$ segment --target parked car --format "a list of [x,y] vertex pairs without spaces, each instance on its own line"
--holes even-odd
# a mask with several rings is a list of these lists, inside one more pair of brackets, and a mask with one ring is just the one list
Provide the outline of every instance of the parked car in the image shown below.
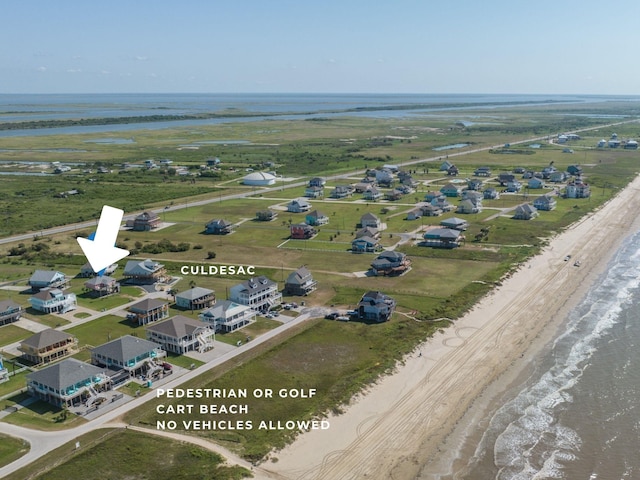
[[337,312],[332,312],[328,314],[326,314],[324,318],[330,320],[335,320],[339,315],[339,313]]

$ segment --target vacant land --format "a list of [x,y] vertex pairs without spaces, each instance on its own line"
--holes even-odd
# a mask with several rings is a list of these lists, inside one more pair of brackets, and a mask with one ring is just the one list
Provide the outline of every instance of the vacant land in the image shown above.
[[80,449],[74,449],[74,445],[67,445],[53,452],[34,464],[6,477],[7,480],[42,479],[50,480],[74,478],[81,472],[84,479],[122,478],[141,480],[150,478],[162,480],[212,478],[223,480],[237,480],[251,476],[249,471],[241,467],[224,465],[224,460],[220,455],[197,446],[128,430],[100,430],[79,438]]
[[[44,177],[11,177],[1,185],[5,196],[0,199],[0,236],[27,230],[36,232],[49,226],[97,218],[104,202],[130,212],[172,204],[188,207],[159,214],[166,227],[152,232],[121,231],[118,244],[133,251],[135,258],[153,258],[165,264],[170,274],[182,278],[174,288],[180,292],[194,285],[215,289],[218,300],[227,297],[228,288],[245,278],[181,275],[182,265],[221,264],[257,265],[257,272],[278,281],[281,287],[289,272],[305,264],[318,282],[318,290],[304,300],[309,305],[353,307],[366,290],[380,290],[398,300],[398,309],[391,321],[380,325],[351,322],[312,321],[286,342],[257,352],[242,365],[230,371],[219,368],[190,385],[244,388],[316,388],[319,394],[311,400],[251,402],[248,419],[273,421],[316,418],[331,410],[338,410],[365,386],[393,368],[397,361],[433,332],[459,316],[547,242],[548,238],[615,195],[637,171],[638,151],[595,148],[600,138],[609,138],[613,130],[608,128],[586,132],[570,145],[573,154],[543,138],[538,146],[515,145],[456,156],[462,152],[603,124],[597,115],[616,111],[636,115],[635,106],[595,105],[591,111],[586,106],[522,107],[501,111],[499,120],[493,110],[460,111],[450,116],[384,120],[344,118],[319,122],[277,121],[161,131],[135,132],[135,144],[86,144],[87,136],[77,135],[22,139],[0,138],[0,159],[18,161],[27,158],[45,162],[70,160],[85,164],[63,174]],[[551,164],[561,171],[574,164],[581,165],[593,195],[584,199],[558,198],[558,208],[531,221],[512,220],[514,207],[562,187],[555,184],[484,201],[484,212],[463,217],[470,222],[465,246],[454,250],[430,249],[415,244],[424,229],[456,214],[406,221],[406,213],[430,191],[437,190],[453,179],[439,168],[446,159],[460,168],[456,180],[464,185],[478,166],[489,166],[495,174],[518,167],[538,171]],[[330,218],[311,240],[289,240],[290,224],[304,222],[305,215],[284,212],[287,202],[303,194],[303,187],[287,188],[288,179],[269,192],[237,183],[249,168],[271,170],[300,182],[318,174],[327,177],[327,187],[360,181],[364,168],[374,168],[390,162],[412,171],[418,190],[397,201],[366,202],[357,194],[343,200],[311,200],[312,205]],[[74,236],[89,234],[87,229],[0,246],[0,281],[24,282],[35,268],[55,268],[74,276],[84,262]],[[375,213],[386,225],[380,244],[410,255],[413,269],[401,277],[377,277],[364,274],[376,255],[350,253],[349,248],[363,213]],[[291,440],[296,432],[251,430],[244,432],[214,432],[209,435],[255,461]],[[85,345],[97,345],[128,333],[144,336],[143,330],[116,316],[107,316],[69,330]],[[96,310],[118,306],[135,297],[134,291],[124,290],[120,295],[94,301],[81,296],[81,304]],[[194,175],[179,176],[173,167],[119,169],[123,161],[140,165],[148,159],[168,158]],[[234,233],[224,236],[204,235],[204,224],[217,217],[237,224]],[[129,420],[154,428],[158,419],[153,401],[130,414]],[[638,123],[628,123],[614,128],[621,138],[640,138]],[[253,221],[256,211],[268,208],[280,213],[277,219],[269,223]],[[179,252],[160,252],[157,247],[165,240],[189,247]],[[455,121],[468,115],[486,116],[489,121],[466,126]],[[199,168],[212,156],[222,159],[220,171]],[[241,334],[258,335],[271,327],[262,321]],[[20,340],[26,333],[10,328],[6,343]],[[233,138],[249,142],[222,145],[205,142]],[[219,202],[223,196],[240,191],[250,196]],[[82,279],[73,279],[71,288],[82,296]],[[461,148],[434,152],[432,148],[465,143]],[[72,153],[46,153],[51,148],[72,148]],[[11,296],[26,306],[27,295]],[[72,190],[79,192],[60,198],[53,195]],[[489,234],[474,242],[473,238],[485,229]],[[209,204],[194,206],[194,200],[212,200]],[[95,173],[98,167],[106,167],[111,173]],[[487,185],[500,188],[494,177]],[[335,178],[336,174],[350,174],[348,179]],[[429,161],[408,165],[426,157]]]

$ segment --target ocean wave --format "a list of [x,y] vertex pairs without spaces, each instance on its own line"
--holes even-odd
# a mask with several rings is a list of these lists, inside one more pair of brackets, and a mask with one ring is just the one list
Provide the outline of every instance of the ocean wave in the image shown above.
[[632,304],[640,286],[640,279],[637,274],[640,263],[640,234],[635,234],[618,252],[605,273],[591,288],[581,303],[569,317],[565,330],[554,342],[549,356],[543,363],[550,366],[534,382],[519,392],[514,399],[504,405],[494,414],[484,435],[475,452],[474,459],[478,461],[492,450],[498,480],[518,480],[544,478],[563,478],[563,467],[576,459],[583,443],[578,433],[567,425],[563,425],[560,414],[571,406],[573,399],[573,391],[590,364],[590,360],[601,344],[600,340],[621,320],[621,312]]

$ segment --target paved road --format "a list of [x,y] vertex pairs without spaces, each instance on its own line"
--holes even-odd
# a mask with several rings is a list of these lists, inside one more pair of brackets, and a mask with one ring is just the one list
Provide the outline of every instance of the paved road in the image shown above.
[[[238,194],[224,195],[177,205],[169,205],[168,207],[151,210],[159,214],[166,211],[172,211],[235,199],[239,199],[266,193],[275,192],[307,185],[307,180],[279,184],[275,186],[258,190],[252,189]],[[67,225],[20,235],[16,235],[0,239],[0,244],[4,244],[19,241],[30,240],[36,235],[48,236],[96,226],[96,220]],[[435,162],[446,158],[450,159],[456,157],[502,147],[502,144],[443,154],[436,156],[403,162],[402,167],[427,162]],[[619,122],[576,130],[568,133],[576,133],[629,123],[637,122],[637,120],[630,120]],[[334,181],[365,174],[364,170],[351,172],[328,177]],[[536,141],[549,140],[549,135],[508,142],[512,145],[516,145]],[[140,212],[124,215],[123,221],[135,218]]]
[[[150,392],[106,413],[100,417],[72,429],[59,431],[38,431],[2,422],[0,426],[0,431],[5,434],[26,440],[30,443],[31,449],[27,454],[10,464],[0,468],[0,479],[13,472],[25,466],[58,447],[74,439],[95,429],[107,427],[109,423],[116,421],[120,416],[156,397],[156,390],[151,390]],[[165,389],[174,388],[196,377],[238,355],[273,338],[287,329],[313,318],[324,316],[327,310],[320,307],[312,307],[303,310],[301,314],[293,320],[274,329],[220,357],[179,377],[173,379],[161,387]]]
[[[102,416],[83,425],[69,430],[50,432],[37,431],[5,423],[0,423],[0,432],[16,437],[24,439],[31,444],[31,449],[27,454],[10,464],[0,468],[0,478],[1,478],[32,462],[56,448],[82,435],[116,420],[120,416],[154,398],[155,389],[143,396],[139,397],[124,405],[106,413]],[[324,316],[325,308],[310,308],[295,319],[222,356],[167,383],[163,388],[174,388],[237,355],[274,337],[280,333],[313,317]],[[307,181],[301,181],[260,190],[257,192],[251,191],[198,201],[183,205],[168,206],[168,211],[250,196],[260,193],[272,192],[305,185]],[[42,235],[50,235],[93,226],[95,222],[86,222],[81,224],[68,225],[42,231]],[[450,158],[501,147],[501,144],[458,152],[450,153],[445,157]],[[33,238],[34,233],[10,237],[0,240],[0,244]],[[429,158],[425,158],[403,163],[404,166],[441,160],[444,156],[441,155]],[[546,140],[548,135],[517,141],[510,141],[511,145]],[[365,172],[361,171],[332,176],[332,179],[343,179]],[[574,131],[579,132],[606,127],[602,125]],[[634,120],[610,124],[605,126],[613,126],[637,121]],[[134,218],[130,214],[125,219]],[[163,208],[155,211],[162,212]]]

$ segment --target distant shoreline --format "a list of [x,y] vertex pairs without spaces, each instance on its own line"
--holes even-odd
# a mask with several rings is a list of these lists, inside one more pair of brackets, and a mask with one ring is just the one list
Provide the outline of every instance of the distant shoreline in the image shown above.
[[300,112],[291,111],[281,112],[254,112],[242,110],[183,115],[148,115],[86,118],[45,120],[30,120],[6,122],[0,122],[0,131],[27,130],[72,127],[118,125],[122,125],[155,122],[182,121],[216,119],[239,119],[261,117],[302,116],[344,114],[366,112],[408,110],[423,110],[436,111],[461,108],[502,107],[572,103],[567,101],[549,99],[541,101],[536,100],[526,101],[496,102],[429,104],[410,104],[366,106],[342,109],[323,110]]

